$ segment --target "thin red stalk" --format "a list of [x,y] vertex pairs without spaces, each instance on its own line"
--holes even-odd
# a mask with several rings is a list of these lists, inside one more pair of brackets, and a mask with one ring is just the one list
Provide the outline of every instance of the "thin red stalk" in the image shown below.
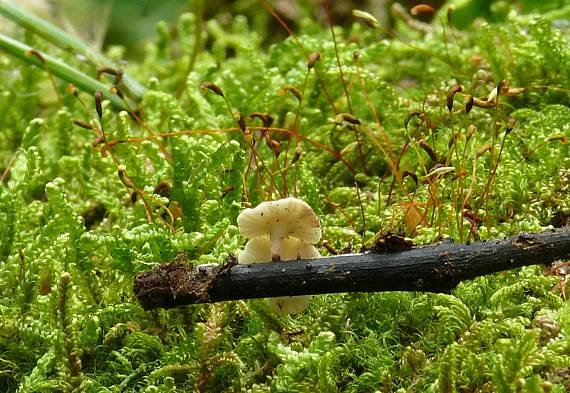
[[[263,6],[278,22],[287,32],[293,40],[308,62],[309,58],[309,55],[299,41],[297,37],[294,32],[290,29],[286,23],[271,7],[265,0],[260,0]],[[317,78],[318,79],[322,89],[326,96],[335,114],[339,113],[336,107],[332,98],[329,93],[317,67],[314,67]]]
[[[230,132],[241,132],[241,128],[235,127],[221,130],[184,130],[173,132],[167,132],[140,138],[128,138],[128,139],[112,141],[107,143],[103,146],[103,150],[107,150],[118,144],[127,143],[136,143],[148,140],[154,140],[163,137],[198,134],[216,134]],[[321,143],[299,134],[300,139],[309,143],[326,151],[343,163],[352,174],[357,174],[353,167],[340,153]],[[285,128],[272,127],[256,126],[254,127],[249,127],[250,130],[265,130],[273,132],[281,132],[291,134],[294,132],[289,129]]]
[[330,0],[325,0],[325,9],[327,16],[333,40],[335,50],[335,54],[338,68],[339,68],[339,74],[342,85],[347,102],[349,112],[353,115],[353,112],[350,100],[349,95],[340,61],[337,42],[336,37],[333,26],[333,22],[331,12],[331,7]]
[[[292,130],[295,137],[295,143],[294,147],[296,151],[299,141],[299,126],[302,106],[307,85],[310,71],[308,67],[305,77],[303,87],[301,94],[301,98],[298,103],[297,111],[293,125]],[[283,166],[285,169],[288,168],[288,153],[290,144],[288,141],[287,148],[285,151],[284,164]],[[286,193],[288,193],[287,186],[287,173],[285,170],[282,174],[283,179]]]

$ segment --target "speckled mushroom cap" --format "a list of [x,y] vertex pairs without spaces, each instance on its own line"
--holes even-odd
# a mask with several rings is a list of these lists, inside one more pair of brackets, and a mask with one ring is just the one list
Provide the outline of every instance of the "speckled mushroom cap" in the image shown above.
[[311,244],[315,244],[320,240],[322,232],[318,218],[309,205],[303,201],[293,197],[287,198],[275,201],[263,202],[253,209],[250,208],[246,209],[238,216],[237,221],[240,232],[244,237],[250,239],[262,236],[269,236],[273,240],[276,236],[282,239],[293,237]]

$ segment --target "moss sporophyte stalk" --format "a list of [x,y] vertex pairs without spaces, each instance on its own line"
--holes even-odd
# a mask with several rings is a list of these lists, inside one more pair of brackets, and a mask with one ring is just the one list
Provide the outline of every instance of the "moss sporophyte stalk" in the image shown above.
[[[570,224],[570,47],[568,31],[570,6],[559,2],[448,1],[440,6],[337,2],[229,2],[177,1],[149,5],[148,15],[164,18],[136,47],[120,45],[127,27],[134,29],[143,18],[136,2],[42,2],[44,20],[21,7],[27,2],[0,0],[0,128],[0,392],[378,392],[568,392],[570,309],[567,300],[565,259],[552,266],[526,266],[465,281],[447,293],[399,292],[316,294],[310,299],[240,300],[145,311],[132,291],[135,278],[161,266],[166,281],[176,266],[198,270],[217,263],[222,278],[235,268],[261,269],[264,262],[295,264],[299,257],[317,265],[334,253],[341,255],[371,250],[391,256],[409,251],[409,244],[453,246],[510,238],[527,253],[534,249],[533,234]],[[306,239],[282,222],[255,224],[267,232],[247,234],[242,217],[262,211],[277,222],[270,209],[287,204],[313,224]],[[108,25],[107,42],[101,49],[77,36]],[[454,262],[446,253],[433,277],[451,277]],[[211,282],[204,282],[194,295],[204,297]],[[186,11],[168,20],[175,3]]]

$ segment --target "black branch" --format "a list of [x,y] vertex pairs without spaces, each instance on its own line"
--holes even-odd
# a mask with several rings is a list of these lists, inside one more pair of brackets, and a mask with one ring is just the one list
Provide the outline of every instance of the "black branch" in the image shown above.
[[522,233],[517,236],[503,239],[469,244],[457,244],[448,242],[401,251],[344,255],[316,259],[241,265],[230,259],[222,264],[194,265],[177,262],[162,265],[152,271],[139,274],[134,281],[134,292],[144,309],[170,308],[182,305],[255,298],[347,292],[410,291],[447,292],[456,287],[459,282],[496,272],[534,264],[548,264],[558,260],[570,259],[570,227],[535,234]]

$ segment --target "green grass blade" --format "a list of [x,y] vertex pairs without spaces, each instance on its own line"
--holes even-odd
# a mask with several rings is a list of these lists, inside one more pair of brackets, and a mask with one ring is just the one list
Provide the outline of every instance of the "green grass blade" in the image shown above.
[[[6,0],[0,0],[0,13],[22,27],[36,34],[57,46],[65,50],[71,50],[86,57],[92,63],[97,67],[109,66],[116,67],[113,63],[100,53],[78,38],[72,36],[49,22],[30,13]],[[123,73],[123,82],[130,92],[134,95],[137,100],[140,100],[144,94],[145,88],[137,81],[128,75]]]
[[[0,33],[0,49],[26,62],[47,70],[59,78],[69,83],[73,83],[76,87],[85,92],[93,94],[98,91],[102,91],[105,98],[109,100],[114,106],[122,110],[128,110],[126,104],[117,95],[109,93],[109,86],[106,85],[86,75],[80,71],[66,64],[61,61],[46,54],[40,52],[27,45]],[[39,52],[40,56],[33,55],[31,51]]]

